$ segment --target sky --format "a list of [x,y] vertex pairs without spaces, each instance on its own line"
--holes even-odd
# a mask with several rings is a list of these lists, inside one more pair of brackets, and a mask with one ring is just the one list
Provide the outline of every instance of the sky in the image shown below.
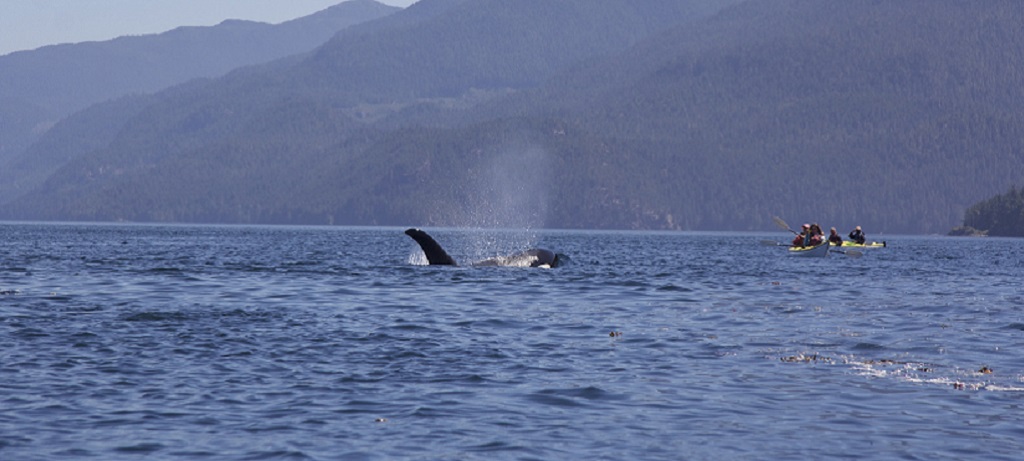
[[[275,24],[314,13],[347,0],[0,0],[0,55],[54,44],[106,40],[125,35],[136,35],[160,33],[181,26],[206,26],[218,24],[226,19],[243,19]],[[394,6],[407,7],[417,0],[376,0]]]

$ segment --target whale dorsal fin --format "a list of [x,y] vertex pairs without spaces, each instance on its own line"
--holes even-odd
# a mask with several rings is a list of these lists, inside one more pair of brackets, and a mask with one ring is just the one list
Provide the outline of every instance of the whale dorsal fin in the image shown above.
[[409,228],[404,233],[414,239],[419,245],[425,254],[430,265],[457,265],[454,259],[450,257],[440,245],[429,235],[421,229]]

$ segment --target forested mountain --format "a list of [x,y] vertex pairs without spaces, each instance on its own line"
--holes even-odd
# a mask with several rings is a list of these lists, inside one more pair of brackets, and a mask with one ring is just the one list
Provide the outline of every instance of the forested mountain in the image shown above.
[[[342,222],[378,221],[372,213],[388,213],[387,208],[348,214],[349,201],[362,211],[370,201],[358,196],[338,196],[336,189],[348,181],[330,177],[325,188],[315,188],[305,175],[356,174],[361,183],[364,175],[339,164],[339,156],[359,157],[358,151],[337,152],[335,144],[360,140],[368,149],[376,146],[367,137],[388,139],[387,129],[366,123],[396,114],[451,105],[462,106],[548,79],[581,61],[624,50],[647,35],[677,23],[698,20],[720,7],[722,0],[649,0],[642,9],[629,0],[607,0],[598,9],[588,0],[550,2],[545,0],[517,2],[525,8],[511,8],[503,1],[432,0],[419,2],[398,14],[348,29],[309,57],[240,70],[210,83],[198,82],[156,95],[145,109],[126,122],[108,147],[98,150],[54,175],[46,186],[15,206],[13,215],[39,219],[224,220],[232,222],[306,220],[324,222],[330,214]],[[578,18],[572,21],[525,29],[531,17]],[[495,29],[511,33],[497,41],[507,43],[502,53],[487,54]],[[506,79],[501,70],[515,67],[524,55],[535,61]],[[74,116],[61,125],[79,125],[81,131],[94,129],[95,122]],[[465,95],[454,95],[447,81],[462,78]],[[468,60],[452,50],[469,50],[481,60]],[[158,210],[166,200],[175,203],[172,211]],[[370,163],[376,171],[393,166]],[[242,151],[236,156],[224,154],[223,150]],[[115,127],[122,118],[110,118]],[[128,191],[137,186],[147,191]],[[155,186],[169,182],[166,189]]]
[[345,2],[312,15],[275,25],[248,21],[230,20],[213,27],[182,27],[160,34],[123,37],[107,41],[57,45],[0,56],[0,166],[21,152],[60,119],[90,105],[128,94],[154,92],[196,77],[216,77],[241,66],[265,62],[310,50],[324,43],[339,31],[349,26],[388,15],[401,9],[367,0]]
[[1024,74],[1024,31],[1013,24],[1024,18],[1024,10],[1015,2],[923,1],[880,2],[796,0],[749,2],[730,9],[695,28],[682,26],[643,44],[620,58],[572,75],[534,95],[525,107],[547,106],[549,115],[571,114],[586,129],[600,134],[623,162],[620,168],[634,170],[629,185],[637,214],[671,215],[684,228],[759,228],[772,214],[848,227],[860,224],[889,232],[942,232],[958,219],[966,205],[1024,178]]
[[[422,0],[406,10],[344,31],[314,53],[158,94],[145,103],[124,100],[125,110],[104,117],[114,128],[102,147],[72,158],[41,187],[2,207],[5,218],[250,223],[392,224],[667,229],[772,230],[771,215],[845,228],[863,224],[869,232],[942,232],[955,225],[968,205],[1020,181],[1024,174],[1024,72],[1024,12],[1015,1],[912,0],[892,2],[834,0],[670,1]],[[71,139],[86,123],[71,117],[64,135]]]
[[1012,188],[1005,193],[1000,194],[975,204],[968,208],[964,215],[963,226],[955,228],[950,235],[985,235],[1011,237],[1024,237],[1024,189]]

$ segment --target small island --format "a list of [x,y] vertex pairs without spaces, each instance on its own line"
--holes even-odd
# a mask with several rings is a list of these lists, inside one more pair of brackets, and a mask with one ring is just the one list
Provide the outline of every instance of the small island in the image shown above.
[[955,236],[985,236],[1024,237],[1024,189],[1019,189],[1012,187],[1007,193],[996,196],[978,203],[968,208],[965,212],[963,225],[952,229],[948,234]]

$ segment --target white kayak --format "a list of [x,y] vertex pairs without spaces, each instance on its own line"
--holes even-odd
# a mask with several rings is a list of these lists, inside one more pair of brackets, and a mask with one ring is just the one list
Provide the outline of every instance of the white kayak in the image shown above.
[[805,247],[792,246],[788,247],[788,254],[795,256],[818,257],[824,257],[828,255],[830,246],[827,241],[818,245]]

